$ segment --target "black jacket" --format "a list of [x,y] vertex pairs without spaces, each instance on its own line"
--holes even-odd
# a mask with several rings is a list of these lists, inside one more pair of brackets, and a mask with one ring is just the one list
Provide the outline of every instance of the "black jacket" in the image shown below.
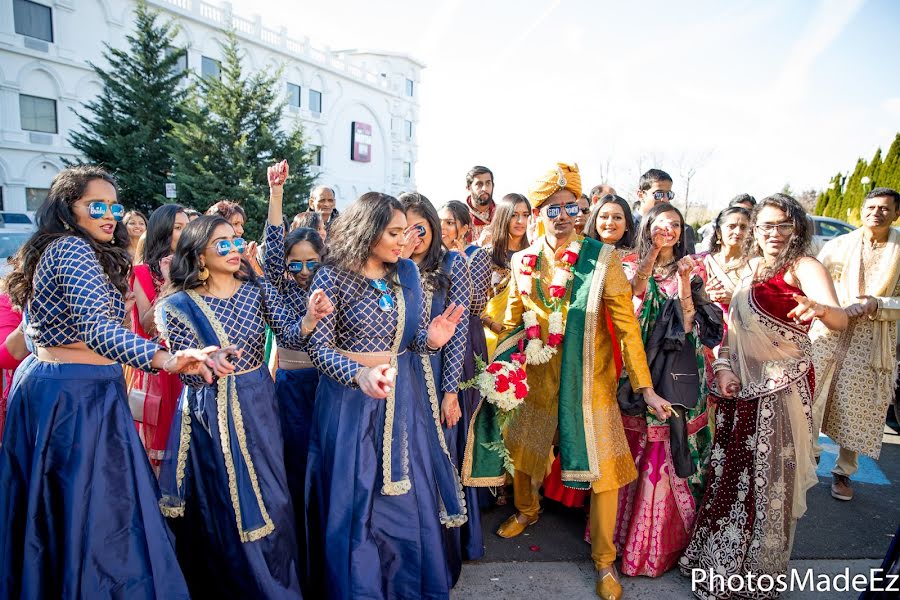
[[[701,388],[694,347],[691,343],[687,343],[681,303],[677,296],[669,299],[664,303],[645,345],[645,351],[655,392],[673,405],[673,413],[669,420],[671,450],[677,476],[683,478],[693,474],[694,468],[687,443],[687,433],[686,410],[697,407]],[[705,292],[703,281],[698,277],[694,277],[691,282],[692,299],[695,307],[694,332],[703,345],[712,348],[721,343],[724,331],[722,310],[711,302]],[[642,395],[632,390],[629,378],[622,378],[617,395],[620,408],[624,414],[634,416],[643,414],[647,407]]]

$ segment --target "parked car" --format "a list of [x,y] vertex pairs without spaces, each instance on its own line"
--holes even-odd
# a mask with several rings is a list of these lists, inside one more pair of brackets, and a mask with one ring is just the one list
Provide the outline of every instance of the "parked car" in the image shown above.
[[31,236],[32,232],[18,229],[4,228],[0,228],[0,277],[4,277],[11,272],[12,268],[8,261],[9,257],[15,255],[18,251]]
[[813,225],[813,238],[811,246],[811,253],[816,256],[826,242],[838,236],[846,234],[855,231],[856,227],[842,220],[816,215],[809,215]]
[[36,224],[28,214],[23,212],[18,212],[0,211],[0,227],[9,229],[13,229],[29,231],[36,231],[37,229]]

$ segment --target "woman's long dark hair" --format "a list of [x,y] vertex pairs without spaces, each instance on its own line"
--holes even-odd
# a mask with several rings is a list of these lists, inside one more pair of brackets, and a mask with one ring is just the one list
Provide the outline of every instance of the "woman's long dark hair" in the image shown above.
[[[333,222],[328,238],[328,253],[323,263],[340,269],[361,274],[373,248],[381,238],[392,218],[394,211],[405,212],[399,201],[392,196],[377,192],[369,192],[364,194],[352,204]],[[385,263],[386,278],[396,283],[397,263]]]
[[[721,233],[721,228],[726,218],[731,215],[738,214],[750,219],[750,211],[740,206],[732,206],[720,211],[716,217],[713,224],[713,236],[709,243],[709,252],[713,254],[717,253],[722,247]],[[747,235],[752,237],[752,230],[750,230]]]
[[762,256],[762,251],[755,239],[755,226],[760,211],[767,206],[779,209],[789,217],[795,226],[790,240],[772,266],[765,268],[754,280],[758,282],[767,280],[791,266],[799,259],[809,255],[809,247],[812,236],[812,232],[809,219],[804,209],[793,197],[781,193],[777,193],[765,198],[755,206],[750,214],[750,234],[744,239],[743,252],[745,260]]
[[584,235],[601,242],[600,234],[598,234],[596,225],[599,217],[599,211],[605,205],[611,203],[615,203],[623,210],[624,214],[626,230],[622,238],[614,244],[616,249],[630,249],[634,247],[635,238],[634,223],[631,208],[628,202],[619,196],[612,194],[605,194],[593,208],[584,229]]
[[[516,206],[523,203],[528,207],[529,216],[531,212],[531,204],[525,196],[517,193],[506,194],[496,205],[495,212],[490,225],[491,241],[491,253],[492,263],[499,268],[510,268],[509,249],[510,223],[514,216]],[[527,247],[527,234],[524,240]]]
[[[202,285],[199,275],[200,269],[200,256],[204,254],[211,242],[213,233],[218,226],[223,225],[231,226],[230,222],[221,216],[201,216],[188,224],[183,230],[175,251],[170,269],[170,285],[165,295],[181,291],[194,289]],[[257,282],[254,270],[242,255],[241,260],[241,268],[235,276],[238,280]]]
[[156,281],[162,281],[162,274],[160,268],[160,260],[172,253],[171,247],[175,220],[178,214],[186,214],[183,206],[176,204],[166,204],[155,209],[150,218],[146,234],[143,258],[143,262],[147,264]]
[[94,180],[104,180],[118,190],[115,178],[103,168],[92,165],[76,165],[63,170],[53,180],[46,200],[39,208],[36,215],[37,230],[18,252],[12,262],[13,270],[7,277],[4,285],[14,307],[24,307],[32,296],[34,276],[41,257],[49,244],[62,237],[75,236],[85,239],[94,251],[103,270],[114,287],[124,295],[128,293],[128,273],[132,262],[128,253],[130,240],[124,223],[116,222],[112,243],[100,243],[77,224],[72,209],[73,204],[83,197],[89,183]]
[[413,213],[424,218],[428,223],[432,233],[432,239],[431,244],[425,256],[419,266],[419,270],[426,288],[443,291],[449,289],[451,275],[443,270],[443,259],[446,251],[441,238],[440,220],[436,210],[428,198],[416,192],[407,192],[400,195],[398,199],[405,213]]
[[666,213],[673,212],[677,214],[681,223],[680,233],[678,241],[673,248],[673,263],[668,266],[669,272],[667,277],[674,273],[676,269],[675,262],[684,257],[686,253],[684,234],[684,219],[682,213],[674,206],[669,203],[660,203],[653,207],[642,219],[638,239],[638,254],[641,261],[648,255],[653,244],[650,232],[654,221],[661,215]]

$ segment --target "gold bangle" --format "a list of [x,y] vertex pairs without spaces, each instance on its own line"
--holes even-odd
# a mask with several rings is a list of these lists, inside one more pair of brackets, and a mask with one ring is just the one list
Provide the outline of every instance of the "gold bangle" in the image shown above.
[[636,277],[644,281],[648,281],[652,274],[653,273],[644,273],[639,270],[635,273]]

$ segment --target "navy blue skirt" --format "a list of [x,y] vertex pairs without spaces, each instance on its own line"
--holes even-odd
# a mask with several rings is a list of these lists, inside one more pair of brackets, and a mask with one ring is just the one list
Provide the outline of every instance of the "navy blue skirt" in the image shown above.
[[[185,516],[169,519],[175,533],[177,553],[192,595],[197,597],[244,598],[300,598],[299,563],[293,512],[284,465],[284,450],[273,382],[267,369],[263,365],[256,370],[236,376],[235,380],[246,442],[259,486],[261,499],[275,528],[267,536],[244,542],[239,533],[219,429],[216,387],[188,388],[191,415],[190,446],[184,479]],[[239,495],[242,501],[256,502],[250,483],[238,476]]]
[[152,599],[187,598],[188,593],[165,522],[158,507],[159,492],[145,452],[137,434],[127,402],[122,368],[119,364],[105,366],[48,363],[31,356],[19,367],[9,398],[9,409],[0,462],[0,598],[92,598]]
[[294,509],[298,546],[301,565],[306,563],[305,508],[305,497],[304,492],[309,438],[317,387],[319,380],[318,371],[314,368],[290,370],[277,369],[275,381],[275,393],[278,405],[284,444],[284,460],[288,487]]
[[386,403],[343,385],[326,375],[321,378],[317,393],[309,450],[306,490],[311,587],[317,591],[310,597],[346,600],[354,599],[444,599],[449,597],[450,580],[439,514],[438,497],[434,483],[436,476],[429,458],[427,435],[437,434],[422,382],[414,363],[414,353],[406,352],[398,358],[397,396],[404,395],[405,405],[410,407],[406,416],[410,490],[400,495],[382,495],[382,438]]
[[[483,558],[485,551],[480,515],[480,507],[490,503],[490,493],[488,489],[464,486],[465,499],[468,511],[468,522],[459,528],[453,528],[445,530],[448,548],[448,557],[454,585],[458,579],[463,560],[477,560]],[[453,428],[445,428],[445,438],[453,463],[461,473],[462,464],[470,423],[480,400],[480,391],[476,388],[470,388],[459,391],[460,420]],[[470,315],[468,343],[460,381],[471,380],[475,375],[475,354],[486,360],[487,350],[483,326],[478,315]]]

